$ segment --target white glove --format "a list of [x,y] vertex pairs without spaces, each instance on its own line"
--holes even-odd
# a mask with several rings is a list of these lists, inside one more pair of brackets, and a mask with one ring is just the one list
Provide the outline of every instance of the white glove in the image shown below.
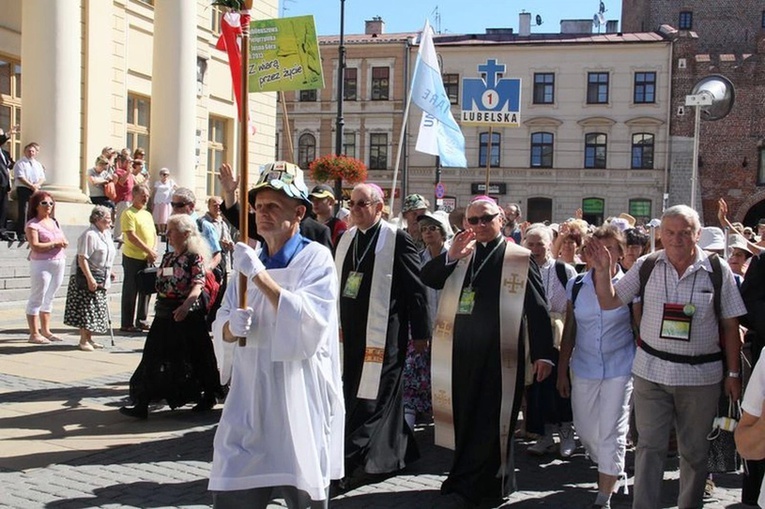
[[245,309],[235,309],[230,313],[228,322],[229,324],[229,329],[232,334],[237,337],[247,337],[251,327],[252,323],[253,309],[249,307]]
[[263,270],[265,270],[265,267],[259,259],[255,250],[246,244],[239,242],[234,246],[233,257],[233,264],[234,270],[238,271],[249,278],[253,277]]

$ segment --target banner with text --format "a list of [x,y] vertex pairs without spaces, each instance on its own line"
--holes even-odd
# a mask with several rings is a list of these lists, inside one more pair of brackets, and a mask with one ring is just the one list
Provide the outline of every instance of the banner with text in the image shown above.
[[258,92],[320,89],[324,87],[324,82],[318,41],[313,15],[296,17],[260,20],[253,20],[250,25],[249,91]]

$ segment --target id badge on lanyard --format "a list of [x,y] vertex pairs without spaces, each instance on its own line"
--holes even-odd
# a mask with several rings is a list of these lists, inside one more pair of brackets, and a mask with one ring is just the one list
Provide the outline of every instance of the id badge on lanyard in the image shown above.
[[355,271],[351,271],[348,275],[346,282],[343,289],[342,296],[347,298],[356,299],[359,293],[361,284],[363,277],[363,273]]
[[461,314],[470,315],[473,309],[475,301],[475,291],[470,287],[465,287],[462,291],[459,302],[457,314]]
[[692,313],[687,305],[665,303],[663,311],[660,333],[660,338],[690,342],[692,319]]

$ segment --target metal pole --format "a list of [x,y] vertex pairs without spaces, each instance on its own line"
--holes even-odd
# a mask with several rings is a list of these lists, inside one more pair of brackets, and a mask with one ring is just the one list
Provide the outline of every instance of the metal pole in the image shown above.
[[[344,33],[344,10],[345,0],[340,0],[340,26],[338,56],[337,93],[337,111],[336,126],[335,155],[340,156],[343,152],[344,128],[343,106],[344,100],[344,73],[346,65],[345,58]],[[335,182],[335,194],[336,198],[335,213],[339,212],[342,202],[342,179],[338,178]]]
[[490,180],[491,158],[492,143],[493,133],[493,126],[490,125],[489,130],[488,136],[487,153],[486,163],[485,190],[484,194],[488,196],[490,193]]
[[[440,161],[440,156],[436,156],[435,160],[436,164],[435,169],[435,181],[436,187],[440,182],[441,184],[442,169]],[[437,193],[434,193],[434,199],[435,197],[434,205],[435,203],[434,210],[440,210],[438,203],[439,197],[438,199]]]
[[695,105],[695,112],[694,135],[692,170],[691,185],[691,202],[690,204],[691,208],[696,209],[696,191],[698,175],[699,139],[701,105]]

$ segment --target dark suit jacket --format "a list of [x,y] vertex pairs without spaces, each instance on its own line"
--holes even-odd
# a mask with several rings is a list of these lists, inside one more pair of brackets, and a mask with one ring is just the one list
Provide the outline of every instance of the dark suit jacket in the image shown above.
[[[328,227],[320,223],[308,215],[301,221],[300,228],[300,234],[308,239],[324,245],[332,251],[331,233]],[[221,211],[223,215],[234,227],[239,228],[239,204],[238,202],[228,209],[223,202],[221,205]],[[248,221],[248,237],[262,241],[264,240],[257,232],[257,227],[254,213],[250,213]]]
[[[0,157],[0,190],[6,192],[10,190],[10,170],[14,167],[14,162],[9,152],[5,149],[1,149],[3,157]],[[0,146],[2,146],[9,138],[5,135],[0,135]]]

